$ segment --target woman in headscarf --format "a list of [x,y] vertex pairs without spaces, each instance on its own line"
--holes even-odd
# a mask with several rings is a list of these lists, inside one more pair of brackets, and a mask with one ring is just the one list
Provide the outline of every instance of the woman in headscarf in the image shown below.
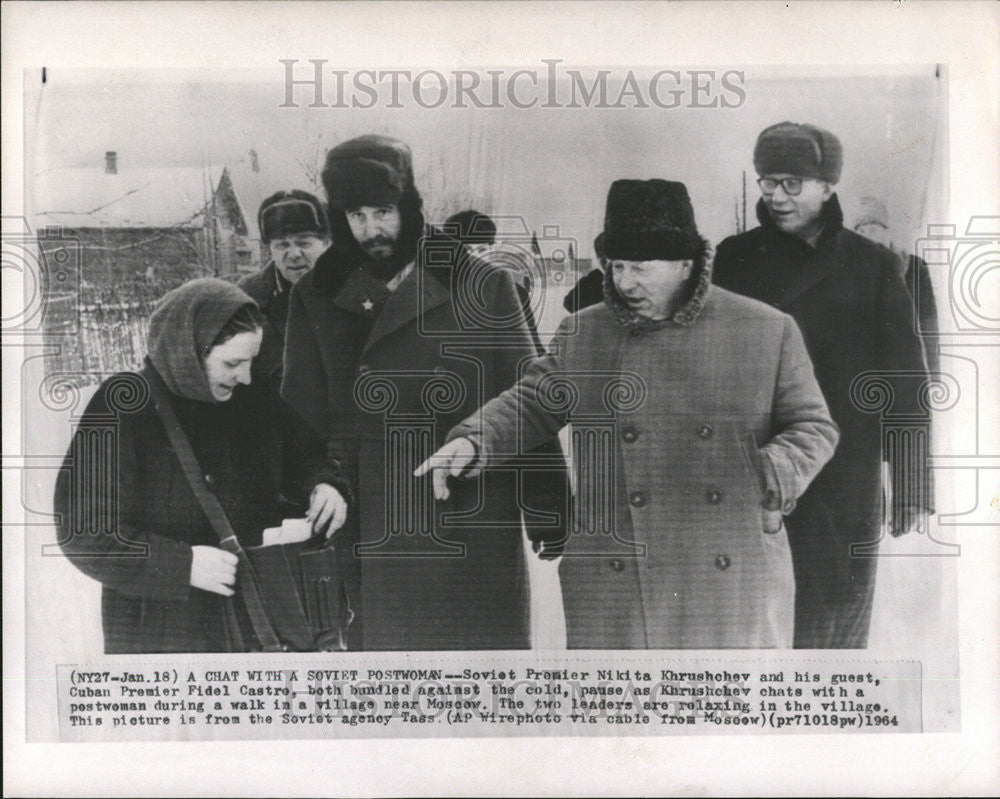
[[219,538],[194,494],[153,400],[164,396],[190,444],[206,486],[217,498],[243,547],[260,545],[264,528],[279,526],[285,517],[305,514],[315,534],[330,535],[344,523],[349,493],[338,462],[327,460],[323,444],[273,390],[250,384],[250,364],[260,348],[262,317],[253,300],[235,285],[210,277],[189,282],[165,295],[151,315],[146,362],[140,372],[117,374],[101,384],[82,417],[57,482],[55,500],[62,549],[76,567],[103,584],[102,611],[106,653],[216,652],[254,645],[236,578],[237,557],[219,547]]

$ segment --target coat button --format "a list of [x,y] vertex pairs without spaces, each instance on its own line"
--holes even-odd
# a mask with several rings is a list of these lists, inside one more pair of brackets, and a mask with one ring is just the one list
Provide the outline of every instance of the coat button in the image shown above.
[[633,337],[640,337],[642,334],[642,330],[636,327],[632,327],[629,334]]
[[358,366],[357,370],[359,374],[365,374],[371,371],[370,367],[366,364],[362,364]]
[[711,489],[706,494],[706,499],[708,503],[714,505],[718,504],[722,501],[723,495],[721,490],[715,489]]
[[765,494],[762,504],[765,509],[769,511],[776,511],[781,509],[780,499],[777,492],[773,489],[768,489]]
[[697,434],[699,438],[706,440],[712,437],[714,430],[712,426],[708,424],[704,424],[698,429]]
[[615,571],[620,572],[624,570],[625,566],[624,562],[618,559],[614,559],[609,562],[610,568]]
[[213,475],[207,472],[204,476],[205,483],[209,485],[214,485],[215,479]]
[[646,498],[642,491],[635,491],[630,494],[629,500],[631,505],[635,507],[643,507],[646,503]]
[[720,570],[727,570],[731,564],[730,558],[727,555],[721,554],[716,557],[714,564]]
[[784,504],[782,508],[783,513],[788,514],[792,512],[795,509],[796,505],[795,501],[791,500],[787,500]]
[[622,435],[623,440],[629,443],[632,443],[636,441],[638,437],[638,433],[634,427],[628,427],[623,430]]

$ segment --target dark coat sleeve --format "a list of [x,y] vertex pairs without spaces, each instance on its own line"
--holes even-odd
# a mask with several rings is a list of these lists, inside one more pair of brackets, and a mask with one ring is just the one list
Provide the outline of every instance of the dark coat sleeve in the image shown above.
[[602,269],[598,268],[591,271],[586,275],[579,279],[571,291],[566,294],[563,300],[563,306],[569,313],[574,313],[604,301],[603,288],[604,274]]
[[298,504],[306,505],[313,489],[321,483],[332,485],[349,504],[353,503],[353,491],[345,471],[342,458],[327,445],[297,411],[283,401],[278,401],[283,434],[285,440],[283,474],[287,496]]
[[908,259],[908,267],[906,275],[906,283],[908,291],[915,300],[921,338],[924,345],[924,355],[931,373],[940,373],[940,357],[937,337],[938,329],[938,316],[928,264],[919,257],[912,255]]
[[[563,453],[557,434],[562,425],[550,425],[545,428],[545,433],[521,442],[511,442],[518,445],[510,454],[525,453],[524,457],[512,457],[507,464],[519,468],[524,489],[524,499],[529,508],[553,514],[558,521],[553,524],[526,515],[525,520],[526,535],[534,543],[563,541],[565,532],[568,484]],[[516,332],[515,339],[493,348],[494,362],[494,394],[514,386],[529,363],[540,355],[541,349],[537,334],[533,330],[533,321],[523,314],[527,303],[517,294],[510,272],[501,268],[491,279],[496,283],[495,290],[488,295],[494,298],[493,315],[497,319],[517,318],[516,325],[511,326]]]
[[[533,447],[557,434],[568,422],[567,413],[558,411],[553,392],[557,390],[547,378],[561,371],[561,341],[568,327],[565,320],[560,326],[548,353],[533,360],[520,380],[484,406],[449,432],[448,441],[461,437],[469,438],[477,447],[479,468],[506,462],[522,447]],[[518,428],[522,437],[518,441]]]
[[284,350],[284,372],[280,394],[288,403],[316,432],[325,441],[329,434],[327,383],[320,347],[312,327],[303,301],[300,283],[293,287],[290,298]]
[[914,302],[905,285],[896,255],[886,251],[880,263],[880,282],[878,304],[881,356],[893,394],[891,415],[908,417],[916,423],[915,436],[922,436],[927,443],[923,452],[914,452],[903,446],[890,447],[885,454],[891,469],[894,506],[918,507],[932,513],[934,505],[932,479],[928,460],[930,453],[930,411],[922,400],[928,378],[922,343],[916,332]]
[[517,383],[522,364],[538,354],[523,312],[523,307],[514,286],[513,279],[505,269],[495,269],[484,287],[485,295],[492,297],[490,313],[493,319],[515,319],[516,323],[507,325],[502,330],[503,342],[491,348],[493,358],[493,384],[497,393]]
[[542,353],[544,348],[540,340],[535,319],[531,307],[531,296],[530,289],[517,283],[516,289],[523,316],[531,337],[534,353],[537,355]]
[[[164,479],[163,475],[140,473],[135,452],[144,445],[139,432],[142,412],[116,414],[107,399],[106,383],[94,395],[74,436],[56,484],[54,504],[62,551],[80,571],[122,594],[158,600],[184,600],[188,598],[192,556],[190,544],[152,533],[142,522],[142,481]],[[119,423],[102,435],[95,435],[87,429],[117,415]]]

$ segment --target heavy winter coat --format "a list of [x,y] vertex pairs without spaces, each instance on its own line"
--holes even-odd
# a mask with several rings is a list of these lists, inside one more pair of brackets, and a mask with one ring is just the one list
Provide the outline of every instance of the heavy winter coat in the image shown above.
[[[791,314],[800,326],[823,393],[842,434],[838,452],[802,498],[788,521],[797,578],[796,646],[803,648],[865,648],[873,598],[881,520],[881,462],[884,456],[891,465],[894,502],[931,509],[933,502],[926,457],[917,449],[902,447],[883,452],[883,427],[902,419],[914,430],[914,439],[897,438],[901,445],[928,434],[929,414],[918,398],[926,379],[921,343],[915,331],[912,299],[904,284],[898,257],[886,248],[843,228],[842,212],[835,194],[823,208],[824,228],[815,247],[776,228],[761,200],[756,211],[762,226],[721,242],[715,258],[715,283]],[[889,406],[879,413],[880,398],[886,398]]]
[[[429,477],[415,479],[411,472],[440,445],[449,429],[517,379],[520,363],[535,354],[511,277],[506,271],[458,258],[458,242],[436,233],[426,241],[414,269],[392,293],[357,265],[356,257],[334,245],[293,289],[287,326],[283,394],[330,442],[331,451],[339,453],[357,491],[357,510],[338,539],[345,555],[354,559],[355,574],[350,588],[357,616],[349,646],[371,650],[505,649],[529,646],[529,613],[519,502],[526,508],[530,528],[564,529],[557,505],[540,508],[523,488],[531,482],[529,473],[499,472],[457,487],[447,503],[435,503]],[[557,451],[550,466],[560,475],[565,468]]]
[[[228,649],[224,620],[224,597],[189,586],[193,545],[218,546],[218,539],[190,488],[149,393],[148,381],[160,379],[149,363],[140,373],[122,373],[105,381],[92,398],[79,423],[56,486],[55,501],[62,549],[77,568],[103,584],[103,624],[106,653],[221,652]],[[178,419],[191,444],[209,489],[217,496],[243,546],[260,545],[262,529],[280,524],[283,517],[303,515],[310,491],[319,482],[328,482],[350,496],[338,469],[327,462],[322,445],[303,420],[293,413],[274,392],[240,385],[227,403],[215,404],[169,395]]]
[[272,260],[263,269],[239,279],[237,285],[257,303],[265,318],[261,347],[257,357],[253,361],[251,372],[253,382],[268,384],[276,393],[280,391],[283,369],[284,338],[288,312],[288,305],[291,286],[281,279],[279,283],[277,268]]
[[771,513],[762,506],[768,485],[775,493],[773,507],[790,508],[833,451],[837,438],[795,322],[789,316],[710,285],[710,266],[701,258],[692,277],[694,288],[685,305],[668,320],[652,322],[633,316],[606,279],[607,301],[563,320],[549,353],[533,363],[522,380],[448,435],[471,437],[486,464],[500,464],[521,435],[527,444],[571,421],[577,486],[573,531],[559,568],[570,648],[717,648],[778,647],[791,645],[794,590],[791,559],[779,509]]

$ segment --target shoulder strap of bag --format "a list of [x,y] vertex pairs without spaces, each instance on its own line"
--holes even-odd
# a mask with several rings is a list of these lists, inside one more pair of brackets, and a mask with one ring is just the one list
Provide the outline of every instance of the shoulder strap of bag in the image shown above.
[[283,649],[266,612],[253,567],[230,524],[224,510],[216,497],[205,487],[195,454],[173,411],[166,389],[158,374],[150,374],[150,386],[155,405],[189,484],[195,496],[220,540],[220,548],[237,556],[245,579],[241,581],[240,589],[257,638],[264,651],[279,651]]

